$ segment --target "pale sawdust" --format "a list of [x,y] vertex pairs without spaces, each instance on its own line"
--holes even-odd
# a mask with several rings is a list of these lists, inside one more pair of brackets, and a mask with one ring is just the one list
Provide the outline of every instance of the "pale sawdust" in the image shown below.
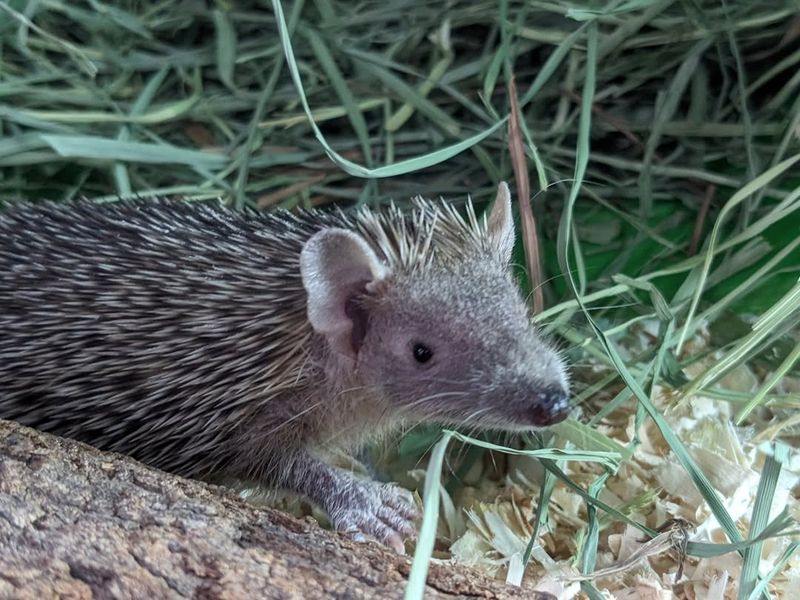
[[[521,560],[530,539],[543,468],[534,458],[508,456],[507,477],[498,483],[482,475],[485,464],[477,464],[466,480],[474,483],[444,500],[439,531],[441,542],[449,550],[438,552],[438,559],[471,565],[512,583],[550,592],[561,600],[586,597],[580,590],[574,556],[586,529],[587,511],[585,500],[559,482],[551,497],[549,524],[541,531],[524,574]],[[667,532],[652,549],[647,547],[643,534],[633,526],[604,520],[602,514],[596,570],[620,571],[591,579],[606,597],[618,599],[657,599],[678,598],[718,600],[736,599],[743,559],[735,553],[704,559],[688,557],[683,561],[666,540]],[[764,433],[776,427],[775,419],[739,428],[733,425],[734,408],[728,402],[697,396],[675,406],[673,391],[659,386],[653,395],[656,405],[715,488],[742,535],[746,538],[765,454]],[[607,483],[599,498],[613,507],[634,506],[628,516],[654,529],[680,518],[692,527],[686,532],[691,541],[721,543],[728,541],[722,528],[653,423],[649,420],[639,433],[641,442],[632,456]],[[800,515],[800,452],[793,448],[789,463],[783,467],[769,520],[787,507],[794,516]],[[774,598],[793,598],[800,587],[800,553],[796,553],[768,586]],[[623,427],[600,425],[602,433],[624,445],[634,437],[634,405],[632,401],[615,413],[615,424],[621,412],[627,411]],[[722,388],[753,393],[760,380],[747,366],[741,366],[719,383]],[[764,542],[760,572],[767,573],[794,539],[779,536]],[[585,489],[598,477],[598,469],[570,461],[562,466],[566,474]],[[690,378],[705,367],[701,362],[686,370]],[[800,388],[800,382],[788,380],[782,385],[788,390]],[[682,577],[675,581],[682,562]],[[636,561],[637,554],[651,554]],[[716,359],[712,353],[704,365]]]

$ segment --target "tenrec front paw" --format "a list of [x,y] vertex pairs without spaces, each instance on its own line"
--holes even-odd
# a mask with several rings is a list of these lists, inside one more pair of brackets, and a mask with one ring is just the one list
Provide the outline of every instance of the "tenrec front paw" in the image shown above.
[[415,521],[419,516],[408,491],[393,485],[358,481],[341,489],[328,500],[327,513],[335,529],[350,536],[355,540],[362,541],[372,538],[390,547],[400,554],[404,553],[404,540],[414,536],[416,532]]

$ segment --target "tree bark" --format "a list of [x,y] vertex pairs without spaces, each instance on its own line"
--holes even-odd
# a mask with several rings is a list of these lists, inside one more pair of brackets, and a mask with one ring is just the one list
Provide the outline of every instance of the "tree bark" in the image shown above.
[[[343,536],[321,529],[315,522],[298,520],[281,512],[250,505],[228,490],[154,470],[125,456],[101,452],[89,446],[0,420],[0,598],[215,598],[402,598],[411,562],[374,543],[354,543]],[[431,564],[425,597],[544,598],[549,596],[511,587],[465,568]]]

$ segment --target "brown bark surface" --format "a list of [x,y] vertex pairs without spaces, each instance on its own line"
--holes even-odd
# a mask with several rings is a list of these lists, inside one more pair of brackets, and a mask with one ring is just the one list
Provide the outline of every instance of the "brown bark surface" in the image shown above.
[[[372,543],[360,544],[320,528],[315,522],[298,520],[278,511],[251,506],[224,489],[163,473],[123,456],[98,451],[86,445],[45,434],[0,419],[0,598],[205,598],[402,598],[411,561]],[[425,597],[542,598],[546,596],[504,585],[465,568],[431,564]]]

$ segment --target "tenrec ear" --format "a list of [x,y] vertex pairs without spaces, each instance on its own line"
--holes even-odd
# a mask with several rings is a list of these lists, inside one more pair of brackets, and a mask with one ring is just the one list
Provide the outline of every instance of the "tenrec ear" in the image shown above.
[[307,316],[314,330],[326,337],[334,350],[355,357],[366,333],[366,315],[353,304],[353,298],[372,284],[386,277],[389,272],[362,237],[346,229],[330,228],[315,233],[305,244],[300,254],[300,265],[302,280],[307,293]]
[[487,231],[490,242],[505,265],[510,262],[514,246],[515,236],[510,192],[508,186],[505,182],[501,182],[498,187],[496,198],[487,221]]

